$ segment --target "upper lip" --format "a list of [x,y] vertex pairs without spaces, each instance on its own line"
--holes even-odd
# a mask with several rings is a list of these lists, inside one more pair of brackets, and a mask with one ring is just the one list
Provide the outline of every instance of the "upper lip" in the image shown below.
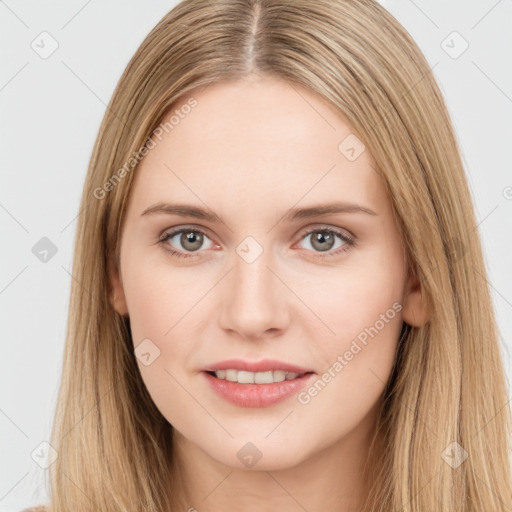
[[240,359],[230,359],[209,365],[203,368],[202,371],[211,371],[233,369],[254,372],[261,372],[277,370],[282,370],[288,372],[292,372],[300,374],[313,372],[313,370],[296,365],[277,360],[266,359],[258,361],[248,361]]

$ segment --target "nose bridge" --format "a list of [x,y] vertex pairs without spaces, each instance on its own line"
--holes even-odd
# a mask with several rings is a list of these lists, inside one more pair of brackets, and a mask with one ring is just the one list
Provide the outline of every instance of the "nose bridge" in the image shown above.
[[264,247],[264,243],[269,241],[258,240],[252,236],[247,236],[242,241],[235,249],[233,279],[235,280],[234,293],[238,300],[245,303],[260,307],[264,304],[270,304],[273,287],[275,290],[275,278],[268,267],[272,267],[272,252],[269,246]]
[[237,254],[234,260],[234,278],[236,281],[235,292],[249,297],[258,295],[262,293],[267,294],[270,290],[272,283],[273,276],[269,269],[271,265],[270,251],[267,250],[255,255],[256,248],[251,248],[243,250],[244,245],[242,243],[237,250]]
[[229,329],[237,331],[245,337],[257,337],[270,329],[280,329],[284,326],[286,298],[279,296],[283,291],[271,269],[274,261],[272,250],[263,246],[256,238],[248,235],[236,248],[233,257],[233,268],[230,280],[226,285],[228,289],[228,296],[223,305],[223,327]]

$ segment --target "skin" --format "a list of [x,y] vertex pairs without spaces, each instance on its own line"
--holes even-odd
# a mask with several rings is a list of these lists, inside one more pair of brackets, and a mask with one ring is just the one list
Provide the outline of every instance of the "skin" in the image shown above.
[[[135,347],[148,338],[161,352],[148,367],[137,360],[146,387],[159,410],[174,427],[174,462],[180,469],[182,481],[180,495],[185,506],[205,512],[239,508],[247,512],[267,510],[302,511],[336,510],[342,512],[359,510],[366,493],[362,469],[374,431],[381,396],[392,369],[401,322],[419,326],[428,319],[417,281],[407,276],[403,245],[384,185],[367,150],[351,162],[337,147],[353,130],[336,111],[316,95],[273,78],[257,76],[242,81],[212,84],[204,90],[192,92],[198,105],[146,155],[137,169],[121,235],[120,270],[112,270],[113,304],[118,313],[129,317]],[[312,369],[320,377],[367,327],[372,326],[397,302],[402,308],[308,404],[299,403],[296,395],[267,408],[248,408],[231,404],[212,392],[200,371],[204,366],[234,357],[254,361],[270,357]],[[325,204],[336,201],[356,203],[377,213],[345,212],[292,221],[281,220],[290,208]],[[214,210],[225,222],[215,222],[163,213],[140,215],[157,202],[184,203]],[[206,234],[195,246],[178,234],[165,242],[169,248],[193,255],[189,258],[174,258],[158,240],[163,233],[177,227],[201,228]],[[313,242],[314,228],[325,234],[325,227],[351,233],[356,243],[348,247],[337,235],[324,253]],[[253,237],[264,251],[250,264],[235,251],[247,235]],[[236,454],[249,441],[263,454],[254,467],[245,467]],[[334,254],[342,245],[348,250]]]

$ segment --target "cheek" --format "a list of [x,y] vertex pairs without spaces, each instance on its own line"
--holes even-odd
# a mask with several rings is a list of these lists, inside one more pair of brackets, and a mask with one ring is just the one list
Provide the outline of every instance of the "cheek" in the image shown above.
[[[158,356],[147,367],[139,356],[138,363],[142,377],[154,401],[159,407],[169,401],[169,396],[178,401],[184,392],[176,382],[183,382],[189,369],[195,365],[191,360],[197,349],[196,345],[201,337],[198,331],[202,327],[201,318],[208,314],[204,311],[204,299],[211,285],[206,281],[197,279],[197,270],[173,268],[167,261],[144,263],[144,258],[135,258],[136,254],[132,253],[132,258],[126,258],[124,287],[130,318],[130,325],[135,354],[149,352]],[[183,405],[187,400],[187,395],[183,395]]]
[[124,262],[123,275],[127,277],[124,281],[124,288],[128,309],[130,313],[130,323],[135,346],[143,338],[153,338],[164,341],[172,336],[173,329],[201,298],[205,293],[205,286],[196,280],[192,271],[187,272],[182,269],[175,268],[161,255],[153,259],[132,253]]
[[324,427],[315,424],[314,430],[317,435],[326,439],[346,434],[356,427],[377,405],[391,374],[395,358],[398,339],[402,324],[400,301],[392,301],[392,294],[387,293],[366,295],[366,300],[361,302],[351,301],[355,295],[348,294],[337,303],[338,315],[333,315],[331,323],[337,336],[322,339],[316,346],[322,347],[319,356],[324,363],[321,373],[313,383],[298,395],[298,401],[304,409],[304,414],[320,414],[325,415],[324,411],[329,411],[329,435],[323,431]]
[[[191,404],[190,396],[183,387],[187,378],[186,371],[193,349],[194,337],[194,329],[189,321],[194,314],[194,306],[206,292],[191,276],[184,278],[183,273],[172,269],[167,265],[137,265],[135,260],[126,262],[125,294],[130,314],[130,325],[137,362],[144,383],[153,401],[162,414],[170,421],[185,428],[186,420],[181,411],[189,411]],[[148,358],[144,359],[144,354],[149,354]]]
[[[331,330],[316,343],[318,357],[323,361],[324,372],[315,386],[304,394],[302,403],[316,401],[318,406],[339,403],[341,407],[333,409],[333,415],[351,410],[357,416],[357,410],[363,416],[380,396],[390,375],[394,361],[398,339],[402,325],[402,296],[404,276],[400,254],[396,252],[384,258],[379,253],[374,260],[380,260],[381,264],[367,262],[363,265],[335,269],[329,279],[322,279],[322,293],[314,292],[313,281],[304,284],[303,293],[308,296],[307,303]],[[311,324],[318,325],[318,320],[312,317]]]
[[157,271],[151,272],[141,272],[132,277],[129,284],[125,286],[127,303],[130,314],[130,322],[134,344],[137,345],[142,339],[147,338],[159,340],[164,338],[164,334],[173,326],[173,314],[176,310],[177,298],[165,285],[160,278]]
[[364,288],[360,281],[353,288],[347,284],[343,293],[338,293],[337,297],[330,302],[325,298],[325,319],[335,335],[324,337],[321,344],[316,345],[322,349],[321,358],[327,371],[332,376],[335,372],[337,384],[348,390],[357,388],[369,390],[374,387],[377,391],[381,387],[379,380],[386,381],[393,364],[398,339],[402,325],[402,307],[400,293],[392,288]]
[[400,316],[404,277],[398,265],[386,268],[382,266],[362,265],[356,268],[350,267],[332,269],[329,275],[318,275],[316,281],[314,276],[306,281],[302,281],[295,289],[314,314],[308,322],[317,324],[320,318],[325,327],[326,340],[332,340],[334,345],[339,347],[357,336],[376,324],[380,331],[383,327],[381,320],[384,314],[385,326],[393,323],[400,325],[400,319],[394,319]]

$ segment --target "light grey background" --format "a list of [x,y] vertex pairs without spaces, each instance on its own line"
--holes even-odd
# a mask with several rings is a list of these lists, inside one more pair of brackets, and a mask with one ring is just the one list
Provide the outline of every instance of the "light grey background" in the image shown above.
[[[40,443],[48,439],[58,389],[66,326],[72,263],[72,247],[81,192],[92,147],[108,101],[125,66],[148,32],[177,3],[173,1],[67,0],[45,2],[0,0],[0,104],[1,108],[0,161],[2,180],[0,191],[0,217],[3,247],[0,274],[0,291],[2,355],[0,364],[0,511],[19,512],[23,507],[47,501],[43,480],[44,472],[30,455],[46,453]],[[508,376],[511,372],[512,316],[512,276],[509,270],[512,226],[512,174],[511,170],[512,122],[512,75],[510,54],[512,47],[512,0],[433,1],[421,0],[382,0],[384,4],[408,30],[424,52],[445,96],[461,145],[479,220],[478,230],[483,239],[493,296],[502,337]],[[57,247],[57,253],[44,264],[31,250],[45,236]],[[42,52],[51,49],[52,37],[59,44],[55,52],[44,60],[30,45]],[[463,50],[466,41],[469,46],[458,58],[452,58]],[[44,30],[52,36],[39,36]]]

